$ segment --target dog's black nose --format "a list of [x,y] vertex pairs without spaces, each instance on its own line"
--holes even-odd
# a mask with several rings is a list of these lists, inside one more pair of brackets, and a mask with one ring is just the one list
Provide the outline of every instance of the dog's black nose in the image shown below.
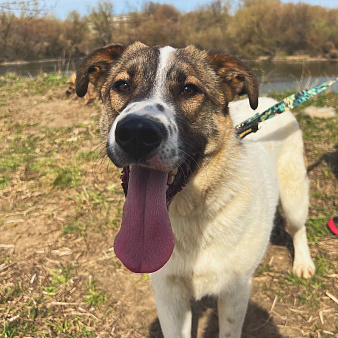
[[136,115],[131,115],[126,117],[117,124],[115,132],[115,139],[118,145],[131,157],[136,160],[143,159],[152,152],[159,147],[165,134],[164,127],[160,122],[156,122]]

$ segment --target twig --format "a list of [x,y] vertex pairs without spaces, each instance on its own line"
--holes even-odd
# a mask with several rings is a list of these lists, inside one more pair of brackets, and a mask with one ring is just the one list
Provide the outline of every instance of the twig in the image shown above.
[[12,248],[16,246],[12,244],[10,244],[6,245],[8,244],[0,244],[0,248]]
[[97,320],[98,320],[98,318],[92,314],[83,309],[84,308],[79,307],[78,308],[81,312],[81,313],[89,315],[93,317]]
[[13,317],[9,319],[8,318],[8,322],[11,322],[17,319],[18,317],[19,319],[19,315]]
[[111,328],[109,327],[111,327],[119,320],[120,316],[119,314],[112,322],[107,325],[106,326],[99,334],[97,337],[97,338],[101,337],[104,333],[106,333],[107,330]]
[[80,302],[76,303],[68,302],[58,302],[53,301],[47,305],[53,306],[52,305],[68,306],[76,306],[81,305],[86,303]]
[[0,271],[6,270],[8,268],[16,264],[17,263],[13,263],[9,264],[5,263],[1,265],[0,266]]
[[273,313],[272,312],[277,302],[278,298],[278,296],[276,295],[270,310],[269,313]]
[[67,315],[69,314],[74,315],[81,315],[81,316],[83,315],[92,317],[97,320],[98,320],[98,318],[92,314],[90,313],[84,312],[86,313],[82,312],[78,312],[72,311],[74,312],[66,313],[64,314]]
[[338,304],[338,299],[330,293],[331,292],[326,291],[326,295],[332,300],[336,303]]
[[293,312],[299,313],[303,314],[301,313],[305,313],[308,311],[304,311],[293,309],[294,308],[289,308],[289,310]]
[[30,282],[32,285],[36,277],[36,273],[34,274],[33,275],[31,278]]
[[285,316],[280,315],[279,313],[274,310],[272,310],[271,313],[275,315],[285,321],[287,320],[287,317]]
[[326,330],[323,330],[323,333],[330,335],[334,335],[334,333]]
[[275,325],[278,327],[285,328],[289,328],[294,329],[300,331],[303,335],[304,333],[304,332],[301,328],[293,326],[281,325]]
[[269,315],[265,322],[263,324],[252,330],[250,331],[252,332],[256,331],[266,325],[269,320],[271,317],[272,312],[277,302],[278,298],[278,296],[275,296],[275,298],[272,304],[271,308],[269,312]]
[[7,219],[6,224],[17,223],[22,223],[26,221],[22,219],[15,219],[13,220],[8,220]]

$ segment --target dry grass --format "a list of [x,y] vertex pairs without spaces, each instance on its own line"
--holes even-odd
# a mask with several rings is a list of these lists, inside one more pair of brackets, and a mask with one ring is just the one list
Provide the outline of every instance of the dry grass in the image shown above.
[[[120,187],[119,172],[103,158],[102,147],[98,129],[100,106],[83,106],[81,101],[64,99],[64,77],[50,76],[28,80],[12,75],[0,78],[0,138],[1,142],[0,183],[0,337],[83,337],[87,336],[110,337],[161,337],[150,282],[146,275],[129,273],[115,257],[112,247],[120,222],[124,198]],[[337,319],[337,240],[326,228],[327,220],[337,212],[337,118],[326,120],[313,119],[297,114],[304,133],[311,181],[311,206],[308,224],[311,252],[317,264],[317,275],[308,281],[290,274],[291,260],[289,239],[283,230],[281,219],[279,230],[254,278],[254,287],[244,328],[243,337],[332,337],[338,334],[335,323]],[[212,299],[206,299],[194,305],[194,335],[214,338],[217,331],[215,303]],[[338,106],[338,94],[327,94],[311,104]]]

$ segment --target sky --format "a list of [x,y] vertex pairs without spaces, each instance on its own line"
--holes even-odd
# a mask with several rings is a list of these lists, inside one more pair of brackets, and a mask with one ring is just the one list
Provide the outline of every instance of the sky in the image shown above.
[[[75,9],[82,15],[87,14],[90,8],[95,7],[99,0],[44,0],[47,5],[51,4],[54,15],[59,18],[64,19],[70,11]],[[184,11],[189,11],[193,10],[197,8],[201,5],[208,3],[211,0],[152,0],[153,2],[160,3],[165,3],[170,4],[174,6],[178,9]],[[120,14],[129,12],[133,10],[139,10],[144,2],[147,2],[144,0],[111,0],[114,5],[114,9],[116,14]],[[338,8],[338,0],[304,0],[300,2],[307,3],[313,5],[319,5],[330,8]],[[293,2],[295,3],[300,1],[282,0],[282,2]]]

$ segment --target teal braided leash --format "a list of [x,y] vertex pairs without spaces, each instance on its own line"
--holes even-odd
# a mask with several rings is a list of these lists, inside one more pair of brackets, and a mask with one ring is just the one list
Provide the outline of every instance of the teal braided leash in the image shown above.
[[335,79],[327,82],[320,85],[309,88],[294,94],[283,99],[283,100],[266,110],[262,113],[258,113],[236,126],[235,129],[237,136],[241,139],[250,134],[257,132],[259,123],[269,119],[286,111],[292,109],[301,104],[305,102],[314,96],[322,92],[337,81],[338,81],[338,77]]

